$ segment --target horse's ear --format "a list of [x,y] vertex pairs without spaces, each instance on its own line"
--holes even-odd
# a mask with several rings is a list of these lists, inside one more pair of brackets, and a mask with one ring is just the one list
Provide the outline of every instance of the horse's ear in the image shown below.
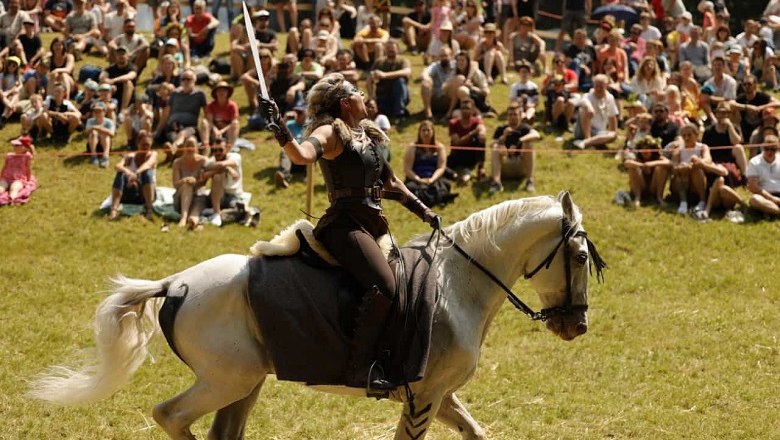
[[563,191],[558,195],[558,199],[561,203],[564,215],[565,218],[571,221],[575,220],[574,219],[574,205],[570,193],[567,191]]

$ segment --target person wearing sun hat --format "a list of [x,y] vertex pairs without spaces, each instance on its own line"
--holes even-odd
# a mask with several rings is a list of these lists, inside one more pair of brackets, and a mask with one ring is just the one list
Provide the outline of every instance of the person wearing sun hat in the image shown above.
[[210,133],[210,139],[203,139],[204,147],[210,146],[212,140],[219,138],[224,138],[227,140],[228,148],[232,147],[238,137],[239,129],[239,112],[238,105],[231,98],[233,91],[233,87],[225,81],[220,81],[212,89],[211,94],[213,101],[208,104],[205,109],[204,132]]
[[0,102],[2,102],[3,110],[0,116],[0,130],[4,126],[7,121],[16,111],[17,104],[19,100],[19,93],[22,87],[21,82],[22,75],[20,67],[21,61],[17,56],[9,56],[4,59],[2,72],[0,75]]

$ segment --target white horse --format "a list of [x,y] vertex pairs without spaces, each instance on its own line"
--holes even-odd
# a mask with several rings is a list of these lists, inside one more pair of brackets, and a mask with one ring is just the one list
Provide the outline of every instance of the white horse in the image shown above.
[[[524,274],[542,301],[547,328],[566,341],[587,332],[588,269],[594,263],[600,276],[604,263],[582,229],[580,212],[566,192],[556,198],[544,197],[507,201],[474,214],[444,230],[457,246],[442,245],[437,254],[439,295],[431,337],[431,350],[424,378],[392,392],[390,398],[405,404],[394,439],[423,439],[434,418],[460,432],[464,439],[484,439],[486,434],[454,394],[475,372],[487,329],[502,304],[506,293],[499,284],[512,285]],[[154,407],[153,417],[172,439],[194,439],[189,426],[200,417],[217,411],[208,439],[242,439],[245,423],[267,375],[275,372],[259,326],[247,303],[248,257],[244,255],[221,255],[158,281],[118,278],[116,290],[97,309],[95,328],[98,357],[93,364],[74,371],[60,366],[34,381],[30,393],[33,397],[65,404],[83,404],[109,397],[124,384],[147,357],[147,344],[159,328],[157,313],[162,297],[172,296],[183,286],[189,286],[175,318],[173,347],[197,377],[194,385],[183,393]],[[364,390],[342,387],[321,387],[323,391],[354,395]],[[425,246],[427,237],[418,237],[409,244]],[[474,260],[470,260],[457,250],[458,246]]]

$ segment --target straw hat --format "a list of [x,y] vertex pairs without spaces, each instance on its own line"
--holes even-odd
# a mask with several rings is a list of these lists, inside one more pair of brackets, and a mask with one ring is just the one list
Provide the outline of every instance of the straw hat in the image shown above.
[[232,97],[233,91],[233,87],[227,82],[223,80],[217,83],[213,88],[211,92],[212,97],[216,100],[216,92],[221,88],[227,89],[228,91],[228,98]]

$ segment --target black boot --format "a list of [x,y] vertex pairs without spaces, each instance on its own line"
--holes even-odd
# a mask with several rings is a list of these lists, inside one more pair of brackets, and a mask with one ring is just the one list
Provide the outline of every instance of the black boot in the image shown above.
[[386,397],[395,386],[385,379],[383,369],[376,360],[376,346],[377,340],[384,329],[387,317],[393,303],[375,287],[366,293],[358,311],[353,339],[350,348],[350,356],[347,366],[346,385],[365,387],[367,396],[379,398]]

